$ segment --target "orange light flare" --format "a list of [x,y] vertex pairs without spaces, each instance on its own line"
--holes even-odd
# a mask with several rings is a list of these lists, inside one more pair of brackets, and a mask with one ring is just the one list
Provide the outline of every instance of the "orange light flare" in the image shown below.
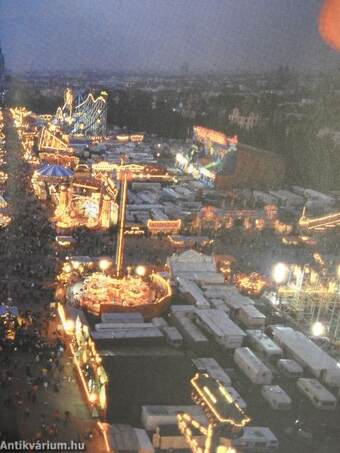
[[251,296],[258,297],[262,294],[265,289],[269,287],[269,284],[265,277],[255,272],[250,274],[238,273],[233,276],[233,282],[240,292]]
[[331,47],[336,50],[340,51],[340,4],[339,0],[324,0],[323,5],[320,12],[319,21],[319,32],[323,40]]
[[107,428],[107,424],[102,422],[98,421],[97,424],[103,436],[105,444],[105,447],[107,452],[111,452],[113,450],[111,450],[109,441],[108,437]]

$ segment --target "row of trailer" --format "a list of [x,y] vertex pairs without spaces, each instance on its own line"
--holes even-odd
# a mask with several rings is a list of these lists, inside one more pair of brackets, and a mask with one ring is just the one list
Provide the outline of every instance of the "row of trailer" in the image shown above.
[[[273,338],[269,337],[262,329],[248,329],[244,331],[234,322],[230,318],[226,312],[216,309],[201,309],[191,306],[173,306],[172,315],[177,321],[181,321],[179,327],[180,331],[188,327],[191,334],[191,344],[198,343],[204,343],[204,348],[192,348],[201,354],[210,351],[209,344],[209,339],[213,338],[224,350],[234,350],[233,356],[234,362],[242,372],[253,384],[263,386],[261,391],[263,398],[267,400],[273,409],[282,410],[290,408],[291,400],[284,390],[273,384],[273,365],[276,364],[276,370],[281,375],[289,379],[298,379],[298,388],[311,402],[316,408],[331,409],[336,403],[336,398],[324,387],[323,383],[331,387],[340,387],[340,365],[306,336],[290,328],[279,326],[272,326]],[[212,358],[208,359],[197,358],[194,363],[197,370],[206,372],[223,382],[225,386],[231,386],[230,377]],[[304,373],[315,376],[317,384],[316,390],[320,395],[312,398],[301,386],[305,378]],[[183,332],[184,341],[188,333]],[[333,406],[327,402],[333,400]],[[317,381],[317,377],[321,382]]]
[[283,326],[273,326],[272,329],[274,341],[292,358],[298,362],[305,370],[325,384],[331,387],[335,387],[340,388],[340,364],[327,353],[301,332],[297,331],[292,328]]
[[[181,280],[181,288],[184,293],[190,293],[190,302],[196,308],[190,316],[191,320],[208,338],[212,338],[225,349],[235,349],[243,345],[246,336],[249,345],[267,359],[275,362],[285,354],[291,359],[295,360],[297,364],[325,384],[334,387],[340,387],[340,364],[302,333],[289,327],[273,326],[273,340],[264,334],[266,319],[265,315],[259,311],[254,302],[249,298],[240,294],[234,286],[228,286],[224,284],[208,284],[202,281],[203,276],[198,275],[195,281],[189,278]],[[283,372],[290,373],[283,365]]]
[[[176,349],[184,344],[197,354],[192,360],[194,370],[204,372],[223,383],[240,407],[246,410],[248,406],[234,387],[228,370],[223,369],[214,358],[210,357],[212,340],[228,353],[232,352],[234,363],[248,380],[258,387],[262,397],[274,411],[288,411],[292,405],[292,399],[273,379],[277,371],[283,376],[296,380],[297,389],[316,409],[329,410],[336,408],[337,399],[327,387],[340,387],[340,368],[334,360],[307,337],[291,328],[279,326],[271,326],[272,335],[269,337],[264,331],[265,316],[255,307],[254,301],[238,294],[234,287],[228,287],[224,285],[192,285],[192,280],[188,279],[187,286],[195,296],[202,295],[208,304],[173,305],[170,309],[169,319],[154,318],[151,323],[144,323],[144,328],[140,324],[140,320],[130,318],[126,326],[121,318],[113,319],[109,317],[101,320],[103,325],[94,327],[97,336],[112,337],[112,327],[119,334],[135,331],[148,333],[154,330]],[[158,412],[150,414],[146,408],[142,420],[145,429],[152,433],[153,448],[168,449],[188,448],[177,428],[176,411],[182,412],[183,407],[173,410],[176,414],[163,413],[162,417]],[[249,427],[241,438],[243,443],[237,445],[238,439],[233,446],[241,451],[268,452],[277,449],[277,440],[268,428],[259,428]],[[251,441],[253,430],[258,430],[264,437],[257,442]],[[220,300],[225,308],[211,308],[211,300]]]
[[[235,350],[234,355],[234,361],[243,373],[253,384],[262,386],[261,391],[262,396],[270,405],[274,410],[289,410],[292,405],[292,401],[288,394],[283,389],[277,385],[272,385],[273,375],[271,370],[247,347],[243,347]],[[296,362],[290,359],[280,359],[277,363],[277,368],[284,371],[285,376],[290,377],[297,378],[297,388],[304,397],[307,398],[314,407],[321,410],[331,410],[336,408],[337,404],[337,397],[315,378],[300,377],[303,375],[303,368]]]

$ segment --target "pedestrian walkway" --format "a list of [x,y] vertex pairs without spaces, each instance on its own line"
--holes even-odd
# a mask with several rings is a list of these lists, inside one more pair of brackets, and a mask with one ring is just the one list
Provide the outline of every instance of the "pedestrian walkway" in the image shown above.
[[65,348],[63,340],[57,333],[57,320],[50,320],[50,311],[45,309],[53,299],[50,291],[46,288],[54,276],[56,261],[54,246],[54,232],[48,223],[47,216],[30,191],[30,169],[23,160],[20,145],[15,130],[10,123],[11,119],[7,111],[6,141],[8,169],[7,198],[11,210],[12,222],[6,230],[1,232],[1,256],[0,266],[4,269],[4,281],[7,293],[1,296],[10,298],[21,312],[31,312],[32,322],[24,328],[19,328],[14,342],[0,350],[1,405],[0,416],[0,439],[20,440],[81,441],[86,442],[86,452],[100,453],[106,451],[103,438],[97,427],[97,421],[93,420],[83,399],[75,376],[72,360]]

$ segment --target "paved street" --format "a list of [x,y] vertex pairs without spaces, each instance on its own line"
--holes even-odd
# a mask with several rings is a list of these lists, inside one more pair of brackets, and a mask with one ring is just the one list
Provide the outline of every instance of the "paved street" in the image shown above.
[[[16,132],[9,124],[10,119],[7,115],[7,171],[9,175],[6,190],[6,196],[11,210],[12,222],[6,230],[0,233],[1,260],[0,265],[2,276],[0,283],[1,298],[4,302],[8,298],[23,313],[29,311],[33,322],[20,330],[22,336],[12,346],[5,345],[0,353],[1,368],[0,429],[1,437],[5,439],[18,440],[48,439],[52,441],[86,441],[88,453],[105,451],[103,439],[96,427],[96,420],[92,419],[82,397],[74,372],[68,351],[62,352],[63,339],[57,334],[57,320],[51,320],[46,308],[52,300],[52,292],[45,287],[53,280],[56,263],[55,251],[53,245],[54,233],[49,224],[45,213],[28,190],[30,177],[26,163],[22,159]],[[92,441],[85,439],[90,431],[93,435]]]

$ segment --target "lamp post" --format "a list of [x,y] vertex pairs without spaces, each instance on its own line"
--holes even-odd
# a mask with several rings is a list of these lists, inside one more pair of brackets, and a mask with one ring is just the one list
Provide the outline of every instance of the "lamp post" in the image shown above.
[[278,305],[281,312],[281,300],[279,294],[280,285],[282,285],[286,283],[288,279],[289,273],[289,267],[284,263],[277,263],[273,268],[272,273],[272,277],[275,284],[275,289],[276,293],[275,295],[275,299],[278,303]]
[[311,329],[312,335],[316,337],[323,336],[326,330],[324,325],[319,321],[317,321],[312,325]]
[[107,271],[111,268],[112,264],[112,260],[107,258],[103,258],[99,261],[98,265],[101,271],[105,274],[106,270]]
[[135,269],[135,273],[140,277],[144,277],[146,273],[146,269],[145,266],[141,265],[138,265]]

